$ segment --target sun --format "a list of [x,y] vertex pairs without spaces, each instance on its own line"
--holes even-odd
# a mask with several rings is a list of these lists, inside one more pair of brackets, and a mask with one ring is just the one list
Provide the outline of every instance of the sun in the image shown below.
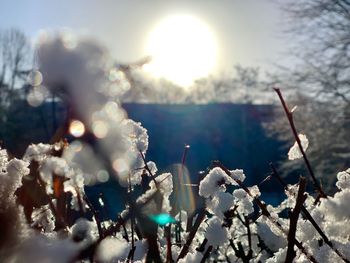
[[145,70],[157,77],[162,77],[184,87],[188,87],[192,84],[194,80],[204,77],[211,73],[215,68],[217,60],[217,46],[215,37],[206,24],[193,16],[185,15],[175,15],[166,18],[158,23],[157,25],[149,35],[146,45],[146,53],[152,57],[151,62],[145,66]]

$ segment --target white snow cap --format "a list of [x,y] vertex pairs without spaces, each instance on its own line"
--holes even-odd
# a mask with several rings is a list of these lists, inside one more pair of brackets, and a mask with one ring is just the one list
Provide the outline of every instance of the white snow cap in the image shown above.
[[224,216],[224,213],[229,210],[234,206],[234,198],[231,193],[223,192],[217,192],[217,194],[211,199],[207,199],[207,208],[211,210],[210,211],[211,213],[216,215],[221,218],[225,217]]
[[223,223],[218,217],[214,216],[207,221],[208,225],[207,229],[206,230],[206,239],[207,237],[209,243],[214,246],[219,246],[224,244],[229,239],[228,236],[229,234],[227,228],[223,227],[222,226]]
[[[246,177],[243,170],[241,169],[237,169],[229,171],[231,172],[231,177],[236,180],[238,180],[242,182],[244,181]],[[233,182],[233,185],[237,185],[237,183],[235,182]]]
[[[288,158],[289,160],[293,160],[302,158],[302,154],[300,150],[297,142],[295,142],[293,146],[290,149],[288,153]],[[301,142],[302,147],[304,151],[306,151],[308,147],[309,143],[308,139],[307,139],[306,135],[302,134],[299,134],[298,136]]]
[[350,168],[345,171],[339,172],[337,175],[338,182],[337,180],[336,185],[339,189],[349,189],[350,187]]
[[99,245],[97,249],[95,260],[99,262],[118,262],[118,260],[123,260],[127,258],[129,251],[129,246],[127,242],[125,240],[111,237],[106,237],[108,238],[103,239]]
[[28,161],[33,160],[37,161],[39,162],[43,160],[49,155],[51,150],[52,150],[53,146],[48,144],[38,143],[40,144],[32,144],[28,146],[24,155],[23,159]]
[[199,195],[204,197],[207,198],[215,195],[217,191],[225,191],[226,189],[225,184],[233,184],[234,182],[232,178],[225,173],[221,168],[217,167],[214,167],[201,181],[199,187]]

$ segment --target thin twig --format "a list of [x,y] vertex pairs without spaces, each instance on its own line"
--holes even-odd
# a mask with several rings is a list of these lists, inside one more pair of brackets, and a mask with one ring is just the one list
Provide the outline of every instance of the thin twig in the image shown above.
[[294,251],[295,239],[296,232],[297,228],[297,224],[299,217],[299,215],[303,206],[304,201],[306,200],[307,196],[304,192],[305,192],[306,184],[306,180],[304,177],[300,177],[299,184],[299,188],[294,209],[290,215],[290,223],[288,235],[288,244],[286,258],[285,263],[292,263],[296,255],[296,252]]
[[252,240],[251,235],[250,224],[249,219],[246,215],[245,217],[245,224],[247,229],[248,241],[249,248],[248,257],[250,254],[250,260],[251,258],[253,253],[252,246]]
[[308,171],[313,181],[313,185],[320,195],[320,196],[325,198],[327,197],[322,188],[318,182],[315,176],[312,168],[303,148],[299,137],[294,123],[293,114],[289,109],[284,99],[280,89],[278,88],[274,88],[274,89],[278,96],[280,100],[288,120],[294,137],[298,145],[300,151],[302,155]]
[[144,167],[148,172],[151,178],[154,182],[156,187],[158,186],[158,184],[156,180],[155,181],[155,177],[152,173],[148,165],[144,155],[140,149],[139,152],[144,163],[144,166],[146,167]]
[[172,257],[172,253],[171,246],[172,246],[171,241],[171,224],[168,224],[170,225],[164,227],[164,229],[167,245],[167,254],[166,263],[173,263],[174,261]]
[[[189,145],[185,144],[181,162],[181,173],[180,171],[179,176],[182,178],[179,178],[179,181],[182,182],[183,180],[182,181],[184,170],[185,164],[188,150],[190,147]],[[182,204],[180,204],[179,222],[177,223],[179,224],[177,237],[180,237],[181,239],[182,226],[181,228],[182,218]],[[190,217],[187,217],[187,221],[189,218]],[[188,226],[188,221],[187,224]],[[178,243],[178,240],[177,241]]]
[[201,259],[200,263],[205,263],[207,259],[208,259],[213,248],[213,246],[209,246],[206,251],[204,255],[203,256],[202,261]]
[[196,220],[187,238],[185,243],[182,248],[182,249],[179,254],[177,261],[182,258],[185,257],[189,250],[191,244],[200,225],[201,224],[205,217],[206,212],[205,208],[202,208],[199,212],[197,216]]
[[46,194],[48,198],[48,202],[51,210],[54,216],[57,221],[58,225],[55,226],[58,227],[66,228],[68,225],[64,218],[60,212],[57,208],[53,203],[51,198],[46,192],[45,186],[46,184],[42,178],[41,177],[40,173],[37,173],[37,179],[39,184],[43,189],[44,193]]
[[86,195],[83,196],[85,202],[89,208],[91,212],[92,213],[96,223],[99,235],[99,239],[103,239],[104,237],[103,229],[102,228],[101,221],[99,217],[98,213],[94,208],[90,201]]

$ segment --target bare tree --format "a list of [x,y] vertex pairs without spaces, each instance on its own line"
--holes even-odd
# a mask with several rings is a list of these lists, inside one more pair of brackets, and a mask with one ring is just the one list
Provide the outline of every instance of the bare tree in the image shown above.
[[[294,113],[296,120],[296,125],[304,126],[302,132],[306,134],[311,142],[308,151],[311,163],[315,169],[316,176],[324,183],[328,189],[334,184],[336,172],[349,166],[350,148],[349,144],[350,136],[350,0],[302,0],[296,1],[288,0],[279,2],[282,9],[285,13],[286,25],[286,37],[290,38],[291,48],[291,57],[296,63],[294,68],[283,68],[277,73],[270,76],[271,83],[289,91],[288,101],[291,107],[297,104],[298,110]],[[266,127],[271,131],[286,140],[289,148],[294,140],[290,135],[285,122],[277,116],[274,126]],[[288,172],[299,169],[298,162],[284,162],[284,170]],[[277,109],[276,115],[284,114]]]
[[[349,112],[344,112],[344,107],[337,102],[331,102],[315,101],[313,97],[309,96],[304,93],[296,92],[293,96],[289,95],[288,102],[289,107],[292,108],[297,104],[297,108],[293,113],[296,126],[300,133],[306,134],[310,142],[310,146],[307,150],[307,154],[316,176],[327,191],[332,189],[336,180],[336,173],[350,166],[350,149],[349,145],[350,137],[349,117]],[[272,137],[276,137],[285,142],[285,160],[280,165],[280,169],[284,176],[294,175],[306,172],[303,167],[303,163],[301,160],[287,161],[287,154],[288,150],[293,144],[295,140],[290,132],[287,120],[284,118],[284,113],[281,108],[276,107],[275,116],[272,121],[265,123],[265,129],[269,132]]]
[[281,1],[283,10],[286,12],[288,20],[287,32],[293,40],[293,54],[299,59],[300,63],[297,68],[293,73],[296,81],[303,84],[303,88],[320,98],[336,99],[350,105],[350,0],[301,0],[299,1]]
[[30,46],[27,38],[24,33],[16,29],[10,29],[8,30],[0,31],[0,92],[2,100],[1,102],[2,106],[8,106],[13,98],[16,94],[16,89],[21,87],[23,83],[29,72],[30,58],[31,54],[30,50]]

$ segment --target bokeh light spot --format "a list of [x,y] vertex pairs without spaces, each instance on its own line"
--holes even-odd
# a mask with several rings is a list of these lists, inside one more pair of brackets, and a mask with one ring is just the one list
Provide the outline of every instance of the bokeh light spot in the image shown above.
[[97,174],[97,180],[102,183],[104,183],[108,181],[109,179],[109,173],[105,170],[100,170]]
[[43,81],[43,77],[40,71],[36,70],[31,71],[28,75],[27,79],[28,83],[32,86],[37,86],[41,85],[42,81]]
[[117,158],[119,159],[114,160],[112,165],[114,170],[119,174],[117,175],[123,175],[127,174],[129,170],[129,166],[125,159],[121,158]]
[[48,93],[47,89],[43,86],[34,86],[29,92],[26,99],[27,99],[28,104],[33,107],[37,107],[41,105],[47,97]]
[[73,120],[70,124],[69,128],[69,132],[72,136],[77,137],[81,137],[85,132],[85,127],[83,123],[81,121],[77,120]]
[[94,121],[92,125],[92,130],[94,134],[97,138],[102,138],[106,137],[107,134],[109,129],[108,124],[104,121],[96,120],[98,121]]

